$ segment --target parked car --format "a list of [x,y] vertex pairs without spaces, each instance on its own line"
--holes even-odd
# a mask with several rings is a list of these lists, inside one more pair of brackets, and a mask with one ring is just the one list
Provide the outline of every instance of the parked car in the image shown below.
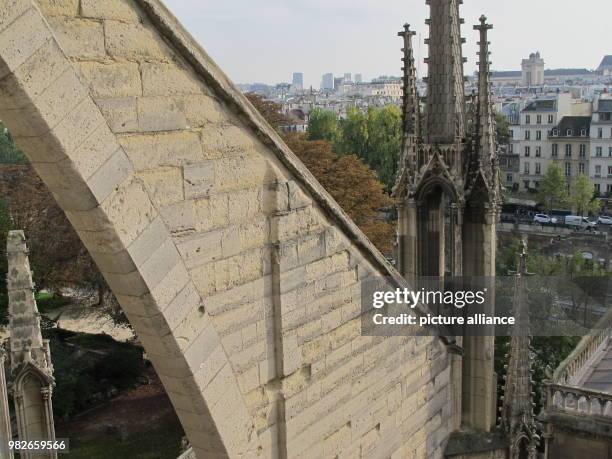
[[602,215],[598,217],[597,222],[598,224],[605,225],[612,225],[612,217],[610,216],[606,216]]
[[555,224],[557,223],[557,219],[555,217],[551,217],[545,214],[535,214],[534,218],[533,219],[533,223],[546,224]]
[[581,229],[594,230],[597,223],[593,221],[590,221],[587,217],[571,215],[565,216],[565,224],[571,227]]

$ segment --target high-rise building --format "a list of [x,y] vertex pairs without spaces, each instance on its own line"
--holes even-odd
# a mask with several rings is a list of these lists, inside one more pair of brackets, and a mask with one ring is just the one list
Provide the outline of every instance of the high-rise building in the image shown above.
[[344,82],[349,83],[352,81],[352,77],[351,73],[345,73],[344,76]]
[[333,90],[334,88],[334,77],[332,73],[327,73],[322,76],[321,90]]
[[524,86],[542,86],[544,83],[544,61],[541,57],[539,52],[530,54],[529,59],[522,59],[522,81]]
[[363,74],[357,73],[354,77],[354,82],[358,84],[363,82],[362,75]]
[[304,86],[303,83],[303,73],[293,73],[293,76],[292,83],[295,88],[299,90],[302,90]]

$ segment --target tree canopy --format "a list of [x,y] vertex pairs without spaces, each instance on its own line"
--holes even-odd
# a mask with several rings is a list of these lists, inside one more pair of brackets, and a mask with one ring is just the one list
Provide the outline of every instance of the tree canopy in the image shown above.
[[584,216],[598,212],[600,209],[601,205],[600,201],[595,198],[595,191],[594,186],[585,174],[580,174],[575,179],[572,185],[572,191],[570,200],[572,207],[576,211],[577,215],[582,215]]
[[[309,135],[281,133],[287,144],[316,178],[375,245],[384,253],[389,253],[392,249],[395,237],[394,227],[384,219],[381,209],[391,206],[392,202],[385,190],[385,186],[378,178],[376,174],[366,163],[361,156],[368,153],[370,125],[389,133],[389,125],[393,126],[392,118],[395,113],[372,116],[352,110],[340,130],[335,114],[316,108],[310,115]],[[247,95],[250,101],[271,124],[278,129],[278,122],[281,107],[277,104]],[[381,133],[376,145],[386,145]],[[311,132],[313,119],[315,120],[315,141]],[[338,149],[342,149],[342,153],[337,154]]]
[[538,199],[544,206],[547,211],[559,207],[566,205],[568,201],[567,183],[564,175],[560,167],[556,162],[552,162],[549,166],[540,183],[538,190]]

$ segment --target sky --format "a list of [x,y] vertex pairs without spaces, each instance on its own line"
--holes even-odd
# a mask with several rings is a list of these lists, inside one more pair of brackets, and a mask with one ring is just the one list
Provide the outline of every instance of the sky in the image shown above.
[[[362,73],[365,82],[380,75],[400,75],[402,41],[397,35],[404,23],[410,23],[421,43],[429,32],[424,23],[429,11],[424,0],[165,0],[166,4],[215,61],[235,83],[267,83],[290,82],[293,71],[304,73],[305,86],[319,88],[322,74],[330,72],[340,76],[346,73]],[[612,0],[521,0],[466,0],[460,11],[465,21],[461,33],[467,40],[462,52],[468,59],[465,69],[466,74],[475,71],[477,32],[471,29],[483,13],[495,27],[490,31],[492,70],[520,70],[521,59],[536,51],[540,52],[547,68],[575,67],[595,69],[605,54],[612,54],[612,40],[611,36]],[[418,70],[420,77],[426,73],[426,65],[421,62],[427,54],[426,46],[416,41],[415,46],[420,56]]]

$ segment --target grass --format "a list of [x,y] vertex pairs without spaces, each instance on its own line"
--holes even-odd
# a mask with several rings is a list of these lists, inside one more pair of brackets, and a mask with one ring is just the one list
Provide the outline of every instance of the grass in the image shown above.
[[48,312],[71,303],[70,299],[45,292],[40,292],[36,294],[36,300],[38,308],[40,313]]
[[68,457],[76,459],[106,459],[110,458],[117,459],[175,459],[181,452],[181,443],[183,432],[179,424],[172,424],[147,432],[133,434],[122,440],[119,435],[105,435],[94,437],[70,438]]

